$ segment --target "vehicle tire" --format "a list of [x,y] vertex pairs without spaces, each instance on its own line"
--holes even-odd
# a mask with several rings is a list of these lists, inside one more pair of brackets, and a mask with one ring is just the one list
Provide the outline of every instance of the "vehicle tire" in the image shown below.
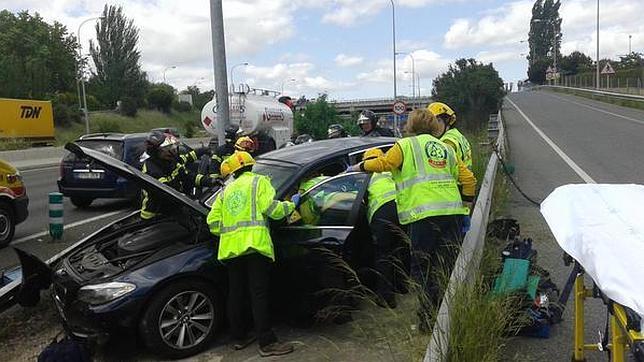
[[94,199],[93,198],[83,197],[71,197],[70,200],[73,205],[78,208],[86,208],[90,206]]
[[[208,347],[210,342],[221,325],[224,314],[224,303],[213,285],[197,281],[189,281],[185,280],[171,284],[154,295],[146,309],[140,321],[139,328],[142,338],[149,350],[161,354],[165,357],[176,359],[192,356]],[[187,309],[181,310],[180,305]]]
[[5,202],[0,202],[0,247],[6,246],[12,239],[14,235],[15,231],[15,219],[13,209],[9,203]]

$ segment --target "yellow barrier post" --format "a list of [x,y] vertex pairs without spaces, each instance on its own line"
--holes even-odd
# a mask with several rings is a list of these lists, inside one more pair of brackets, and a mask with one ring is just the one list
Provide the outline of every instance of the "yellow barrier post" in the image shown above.
[[583,273],[578,273],[575,280],[574,291],[575,289],[575,298],[574,303],[575,307],[574,326],[574,348],[573,361],[578,362],[585,361],[584,354],[584,301],[586,297],[586,292],[583,279]]
[[611,314],[610,319],[612,347],[611,349],[612,359],[613,362],[625,362],[626,346],[626,338],[621,326],[614,314]]

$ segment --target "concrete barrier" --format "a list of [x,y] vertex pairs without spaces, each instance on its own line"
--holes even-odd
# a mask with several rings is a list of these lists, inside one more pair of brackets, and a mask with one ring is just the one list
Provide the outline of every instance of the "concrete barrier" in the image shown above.
[[[424,362],[433,362],[444,361],[449,349],[449,338],[451,330],[450,306],[457,288],[464,284],[473,280],[479,267],[485,242],[486,232],[491,205],[495,179],[499,162],[496,153],[491,154],[486,171],[471,218],[471,227],[463,241],[461,251],[457,259],[437,315],[436,321],[432,329],[432,335],[425,354]],[[505,133],[500,109],[497,118],[498,136],[495,143],[500,153],[503,154],[505,149]]]

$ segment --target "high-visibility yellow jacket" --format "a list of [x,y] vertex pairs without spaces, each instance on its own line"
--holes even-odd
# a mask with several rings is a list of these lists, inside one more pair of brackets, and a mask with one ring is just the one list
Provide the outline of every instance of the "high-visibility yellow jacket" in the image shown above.
[[374,213],[381,207],[388,202],[396,199],[396,187],[390,172],[383,172],[381,173],[376,173],[372,175],[367,191],[368,193],[368,208],[367,212],[368,220],[371,223]]
[[472,170],[472,150],[469,142],[466,138],[458,129],[454,128],[450,128],[441,138],[441,140],[451,146],[455,150],[457,159],[462,161],[466,165],[468,169]]
[[220,236],[218,255],[219,261],[257,252],[275,261],[274,249],[267,223],[269,218],[274,219],[282,219],[294,211],[295,206],[292,202],[274,200],[275,190],[267,177],[249,172],[245,172],[222,190],[216,199],[207,218],[207,222],[212,233]]

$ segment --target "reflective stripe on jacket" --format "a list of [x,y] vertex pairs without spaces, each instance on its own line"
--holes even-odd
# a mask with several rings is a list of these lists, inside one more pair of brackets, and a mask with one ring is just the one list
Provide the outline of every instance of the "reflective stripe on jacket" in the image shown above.
[[[189,177],[189,174],[184,165],[179,162],[174,162],[174,168],[169,172],[163,170],[167,166],[162,166],[151,158],[150,158],[143,163],[142,172],[148,174],[156,179],[160,182],[165,184],[181,192],[184,192],[183,188],[185,183]],[[161,200],[151,195],[143,188],[142,193],[143,199],[140,214],[141,219],[150,219],[158,215],[158,214],[162,209]]]
[[442,136],[441,141],[453,144],[455,149],[457,159],[461,160],[467,167],[468,169],[472,170],[472,150],[470,144],[466,138],[459,130],[455,128],[451,128]]
[[218,255],[219,261],[257,252],[275,261],[274,250],[266,218],[281,219],[292,213],[296,207],[292,202],[274,200],[275,191],[267,177],[246,172],[223,189],[216,199],[207,218],[207,222],[212,233],[220,236]]
[[402,150],[403,156],[402,168],[393,170],[393,178],[396,184],[397,193],[396,200],[400,223],[404,225],[432,216],[462,214],[467,214],[467,209],[463,207],[457,181],[459,174],[458,166],[454,150],[438,139],[428,134],[424,134],[405,138],[397,142]]
[[396,187],[390,172],[384,172],[382,173],[374,173],[371,178],[368,188],[368,219],[370,223],[373,217],[373,216],[378,209],[388,202],[396,199]]

